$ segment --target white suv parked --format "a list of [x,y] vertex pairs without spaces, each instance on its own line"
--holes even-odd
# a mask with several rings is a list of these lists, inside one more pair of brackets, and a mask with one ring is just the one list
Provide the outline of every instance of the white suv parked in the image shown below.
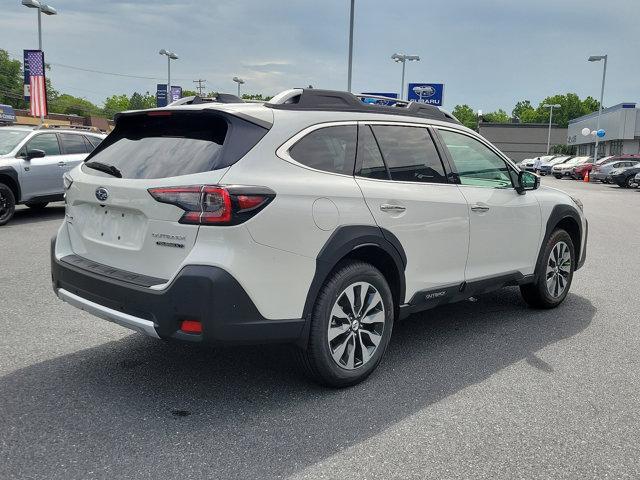
[[63,200],[63,175],[83,161],[87,156],[106,136],[84,130],[68,129],[41,129],[30,127],[0,127],[0,226],[10,221],[14,214],[16,204],[25,204],[32,209],[42,209],[50,202]]
[[307,89],[285,91],[266,104],[216,103],[184,105],[120,114],[114,131],[66,180],[66,217],[52,245],[52,285],[59,298],[97,316],[157,338],[222,344],[235,343],[293,342],[299,347],[301,363],[318,382],[334,386],[353,385],[368,376],[380,362],[390,340],[394,322],[413,313],[510,285],[519,285],[525,300],[534,307],[549,308],[559,305],[568,294],[573,274],[585,261],[587,226],[580,202],[560,191],[539,186],[539,177],[519,170],[506,156],[475,132],[464,127],[451,115],[431,106],[396,101],[395,106],[369,105],[350,93]]

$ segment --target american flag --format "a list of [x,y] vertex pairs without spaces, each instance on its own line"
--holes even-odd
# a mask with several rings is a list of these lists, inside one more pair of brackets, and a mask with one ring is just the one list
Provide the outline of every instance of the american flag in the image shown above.
[[29,65],[30,85],[30,114],[33,116],[42,117],[47,115],[47,107],[44,62],[44,55],[42,51],[28,51],[27,56]]

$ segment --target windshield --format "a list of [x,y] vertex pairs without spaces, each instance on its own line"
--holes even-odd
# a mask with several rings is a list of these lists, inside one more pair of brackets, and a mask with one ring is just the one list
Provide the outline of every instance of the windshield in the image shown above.
[[29,131],[20,130],[4,129],[0,129],[0,155],[4,155],[10,153],[29,133]]

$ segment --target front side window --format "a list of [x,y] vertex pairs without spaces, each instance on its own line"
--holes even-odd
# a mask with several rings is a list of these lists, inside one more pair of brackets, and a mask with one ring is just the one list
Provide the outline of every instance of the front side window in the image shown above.
[[382,154],[383,158],[392,180],[428,183],[447,183],[444,168],[428,130],[422,127],[417,127],[382,125],[373,125],[372,129]]
[[290,156],[299,163],[314,169],[348,175],[353,175],[355,160],[357,129],[356,125],[342,125],[317,129],[308,134],[296,143],[289,151]]
[[27,151],[37,150],[41,150],[45,152],[45,155],[60,155],[60,149],[57,136],[55,133],[46,133],[44,134],[39,134],[33,137],[26,145]]
[[62,143],[65,154],[77,154],[88,153],[88,150],[84,140],[84,136],[77,134],[71,134],[61,133],[60,135]]
[[461,185],[466,185],[499,188],[509,188],[513,187],[510,170],[504,160],[482,143],[477,140],[465,135],[447,130],[440,130],[440,134],[449,151],[458,173]]
[[9,153],[30,133],[27,131],[16,130],[6,129],[0,129],[0,155],[4,155]]

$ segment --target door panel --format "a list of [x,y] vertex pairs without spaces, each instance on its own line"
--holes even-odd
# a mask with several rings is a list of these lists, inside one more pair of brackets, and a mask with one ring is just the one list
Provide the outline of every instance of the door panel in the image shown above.
[[36,135],[28,141],[25,147],[25,152],[36,149],[45,151],[45,157],[28,160],[21,158],[20,161],[23,174],[21,182],[22,184],[22,199],[27,200],[32,197],[50,195],[63,192],[62,183],[62,177],[65,171],[66,163],[60,151],[57,135],[51,132]]
[[[467,202],[455,184],[447,183],[444,167],[427,129],[414,126],[404,126],[374,125],[372,131],[367,124],[361,124],[359,131],[356,178],[369,208],[377,224],[390,231],[400,240],[407,256],[405,302],[409,301],[416,292],[458,285],[464,281],[464,272],[468,249],[469,226]],[[412,179],[416,181],[399,181],[394,179]]]
[[448,151],[452,166],[456,168],[460,182],[459,189],[464,196],[469,206],[470,244],[465,276],[467,281],[497,276],[514,272],[520,272],[525,275],[533,273],[538,252],[542,225],[540,207],[534,191],[521,195],[516,192],[513,182],[517,176],[515,170],[500,156],[487,145],[477,139],[463,133],[439,128],[439,133]]

